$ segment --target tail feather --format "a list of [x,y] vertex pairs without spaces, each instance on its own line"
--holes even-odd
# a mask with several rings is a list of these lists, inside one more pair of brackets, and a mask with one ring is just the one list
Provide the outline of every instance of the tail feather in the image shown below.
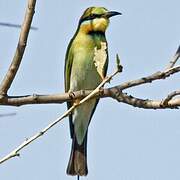
[[75,175],[82,176],[86,176],[88,174],[87,161],[87,133],[82,144],[80,146],[77,142],[75,135],[73,136],[72,143],[72,147],[69,161],[67,169],[67,174],[75,176]]

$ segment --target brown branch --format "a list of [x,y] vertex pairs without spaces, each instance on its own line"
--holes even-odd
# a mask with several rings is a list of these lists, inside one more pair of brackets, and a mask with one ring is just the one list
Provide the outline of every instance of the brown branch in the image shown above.
[[[117,87],[114,87],[106,89],[101,89],[97,94],[96,96],[101,98],[110,97],[117,100],[117,101],[131,105],[137,107],[141,108],[156,109],[160,109],[180,107],[180,99],[175,99],[170,101],[166,106],[162,106],[162,100],[145,100],[133,97],[130,94],[127,98],[127,94],[122,93]],[[5,105],[20,106],[20,105],[31,104],[42,104],[63,103],[69,101],[75,100],[76,99],[83,98],[89,95],[92,91],[90,90],[83,90],[79,91],[73,92],[73,97],[68,95],[70,94],[68,93],[61,94],[47,95],[34,95],[21,98],[12,98],[14,97],[7,98],[9,102],[5,102]]]
[[[41,104],[58,103],[62,103],[76,99],[83,98],[90,94],[93,91],[91,90],[80,90],[82,91],[73,92],[73,97],[69,95],[69,93],[60,94],[44,95],[36,95],[38,94],[23,96],[4,96],[4,97],[0,99],[0,104],[3,105],[18,106],[30,104]],[[121,84],[117,86],[102,90],[101,90],[97,96],[102,97],[110,97],[114,98],[117,92],[117,90],[121,93],[122,91],[131,87],[137,86],[143,84],[152,82],[156,80],[168,78],[169,76],[178,72],[180,72],[180,66],[178,66],[167,70],[166,70],[162,72],[158,72],[146,77],[131,81],[126,82]],[[172,101],[172,106],[176,105],[173,102]],[[171,106],[167,106],[167,108],[171,108]],[[159,106],[159,108],[163,108],[161,107]],[[143,102],[145,101],[143,100],[142,100]]]
[[28,3],[26,11],[24,20],[22,26],[20,35],[19,40],[14,57],[6,75],[5,76],[0,86],[0,95],[3,96],[7,94],[7,92],[11,85],[15,77],[20,65],[25,49],[29,32],[31,25],[31,24],[33,17],[36,1],[37,0],[29,0]]
[[20,155],[19,152],[21,150],[34,141],[45,134],[46,132],[54,126],[71,113],[72,113],[72,111],[80,105],[87,101],[93,97],[99,92],[101,87],[103,87],[105,83],[109,82],[115,75],[121,71],[119,68],[112,74],[112,75],[104,79],[95,90],[92,91],[89,95],[84,98],[77,104],[75,104],[69,109],[61,116],[55,120],[55,121],[51,123],[46,127],[44,129],[37,133],[33,136],[27,139],[23,142],[15,149],[7,155],[1,159],[0,160],[0,164],[1,164],[6,161],[12,158]]
[[104,94],[102,94],[106,97],[111,97],[119,102],[127,104],[135,107],[147,109],[178,109],[176,108],[180,107],[180,98],[169,100],[166,104],[162,104],[166,98],[162,100],[157,100],[141,99],[134,97],[125,93],[124,93],[117,88],[113,87],[115,88],[106,89],[104,90]]
[[174,73],[180,72],[180,66],[176,66],[178,67],[175,67],[165,70],[161,72],[161,71],[154,73],[152,75],[144,77],[139,79],[126,82],[118,86],[115,87],[118,88],[120,90],[129,89],[127,88],[138,86],[142,84],[151,83],[153,81],[167,78],[171,75],[176,74]]

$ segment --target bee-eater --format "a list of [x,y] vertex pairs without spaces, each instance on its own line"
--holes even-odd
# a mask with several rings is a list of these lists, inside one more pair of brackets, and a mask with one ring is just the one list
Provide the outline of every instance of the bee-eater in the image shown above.
[[[68,47],[66,54],[65,63],[65,92],[71,92],[81,90],[92,90],[96,88],[101,82],[103,77],[107,76],[106,75],[108,63],[108,53],[103,65],[102,75],[99,74],[95,65],[94,59],[95,49],[101,49],[102,43],[106,43],[107,48],[107,43],[105,35],[105,32],[109,24],[109,18],[116,15],[120,15],[121,13],[113,11],[109,11],[103,7],[91,7],[86,9],[80,19],[77,30],[74,36],[71,40]],[[91,119],[98,103],[98,99],[91,99],[81,105],[75,109],[73,113],[69,115],[70,128],[70,132],[72,140],[72,148],[70,158],[67,169],[67,174],[71,175],[75,175],[82,176],[87,175],[88,171],[87,166],[87,137],[88,127]],[[74,103],[78,103],[78,100],[73,102],[68,102],[66,107],[70,108]]]

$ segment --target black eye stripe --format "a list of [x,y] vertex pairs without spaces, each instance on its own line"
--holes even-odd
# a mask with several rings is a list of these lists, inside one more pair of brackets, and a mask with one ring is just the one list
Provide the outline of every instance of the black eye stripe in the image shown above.
[[99,14],[98,14],[93,14],[89,17],[95,18],[99,18],[103,16]]
[[92,20],[96,18],[100,18],[104,15],[96,14],[91,14],[90,16],[80,19],[80,23],[81,23],[88,20]]

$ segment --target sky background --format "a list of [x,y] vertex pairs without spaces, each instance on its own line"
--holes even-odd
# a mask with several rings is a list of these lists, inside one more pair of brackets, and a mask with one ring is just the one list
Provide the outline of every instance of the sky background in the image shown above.
[[[85,9],[90,6],[103,6],[111,10],[122,12],[123,16],[111,18],[111,23],[106,34],[109,45],[109,52],[110,60],[108,74],[112,73],[115,67],[115,56],[118,52],[125,71],[116,77],[106,87],[117,85],[123,82],[151,74],[165,68],[180,43],[180,10],[180,0],[154,0],[148,1],[138,0],[134,1],[110,0],[98,0],[87,1],[79,0],[73,1],[72,0],[37,1],[36,11],[32,25],[38,27],[38,31],[31,31],[29,37],[27,46],[21,66],[10,90],[8,95],[43,94],[59,93],[64,91],[63,73],[66,48],[77,27],[79,18]],[[110,179],[129,180],[180,180],[180,110],[147,110],[135,108],[128,105],[118,103],[110,98],[104,98],[99,103],[89,128],[88,145],[88,162],[89,174],[84,180]],[[42,137],[21,151],[21,157],[10,160],[0,166],[0,180],[16,180],[50,180],[72,180],[77,178],[66,175],[66,169],[69,158],[71,143],[69,132],[68,119],[66,118]],[[0,157],[4,156],[26,139],[42,129],[62,114],[66,109],[66,104],[54,105],[28,105],[20,107],[0,107],[0,114],[15,112],[16,116],[0,118]],[[166,80],[159,81],[139,87],[129,89],[127,92],[139,98],[146,98],[159,99],[163,98],[172,91],[179,89],[180,73]],[[3,77],[12,59],[18,40],[20,29],[0,26],[0,81]],[[0,22],[7,22],[21,24],[24,16],[27,1],[21,0],[16,1],[8,0],[0,0]]]

